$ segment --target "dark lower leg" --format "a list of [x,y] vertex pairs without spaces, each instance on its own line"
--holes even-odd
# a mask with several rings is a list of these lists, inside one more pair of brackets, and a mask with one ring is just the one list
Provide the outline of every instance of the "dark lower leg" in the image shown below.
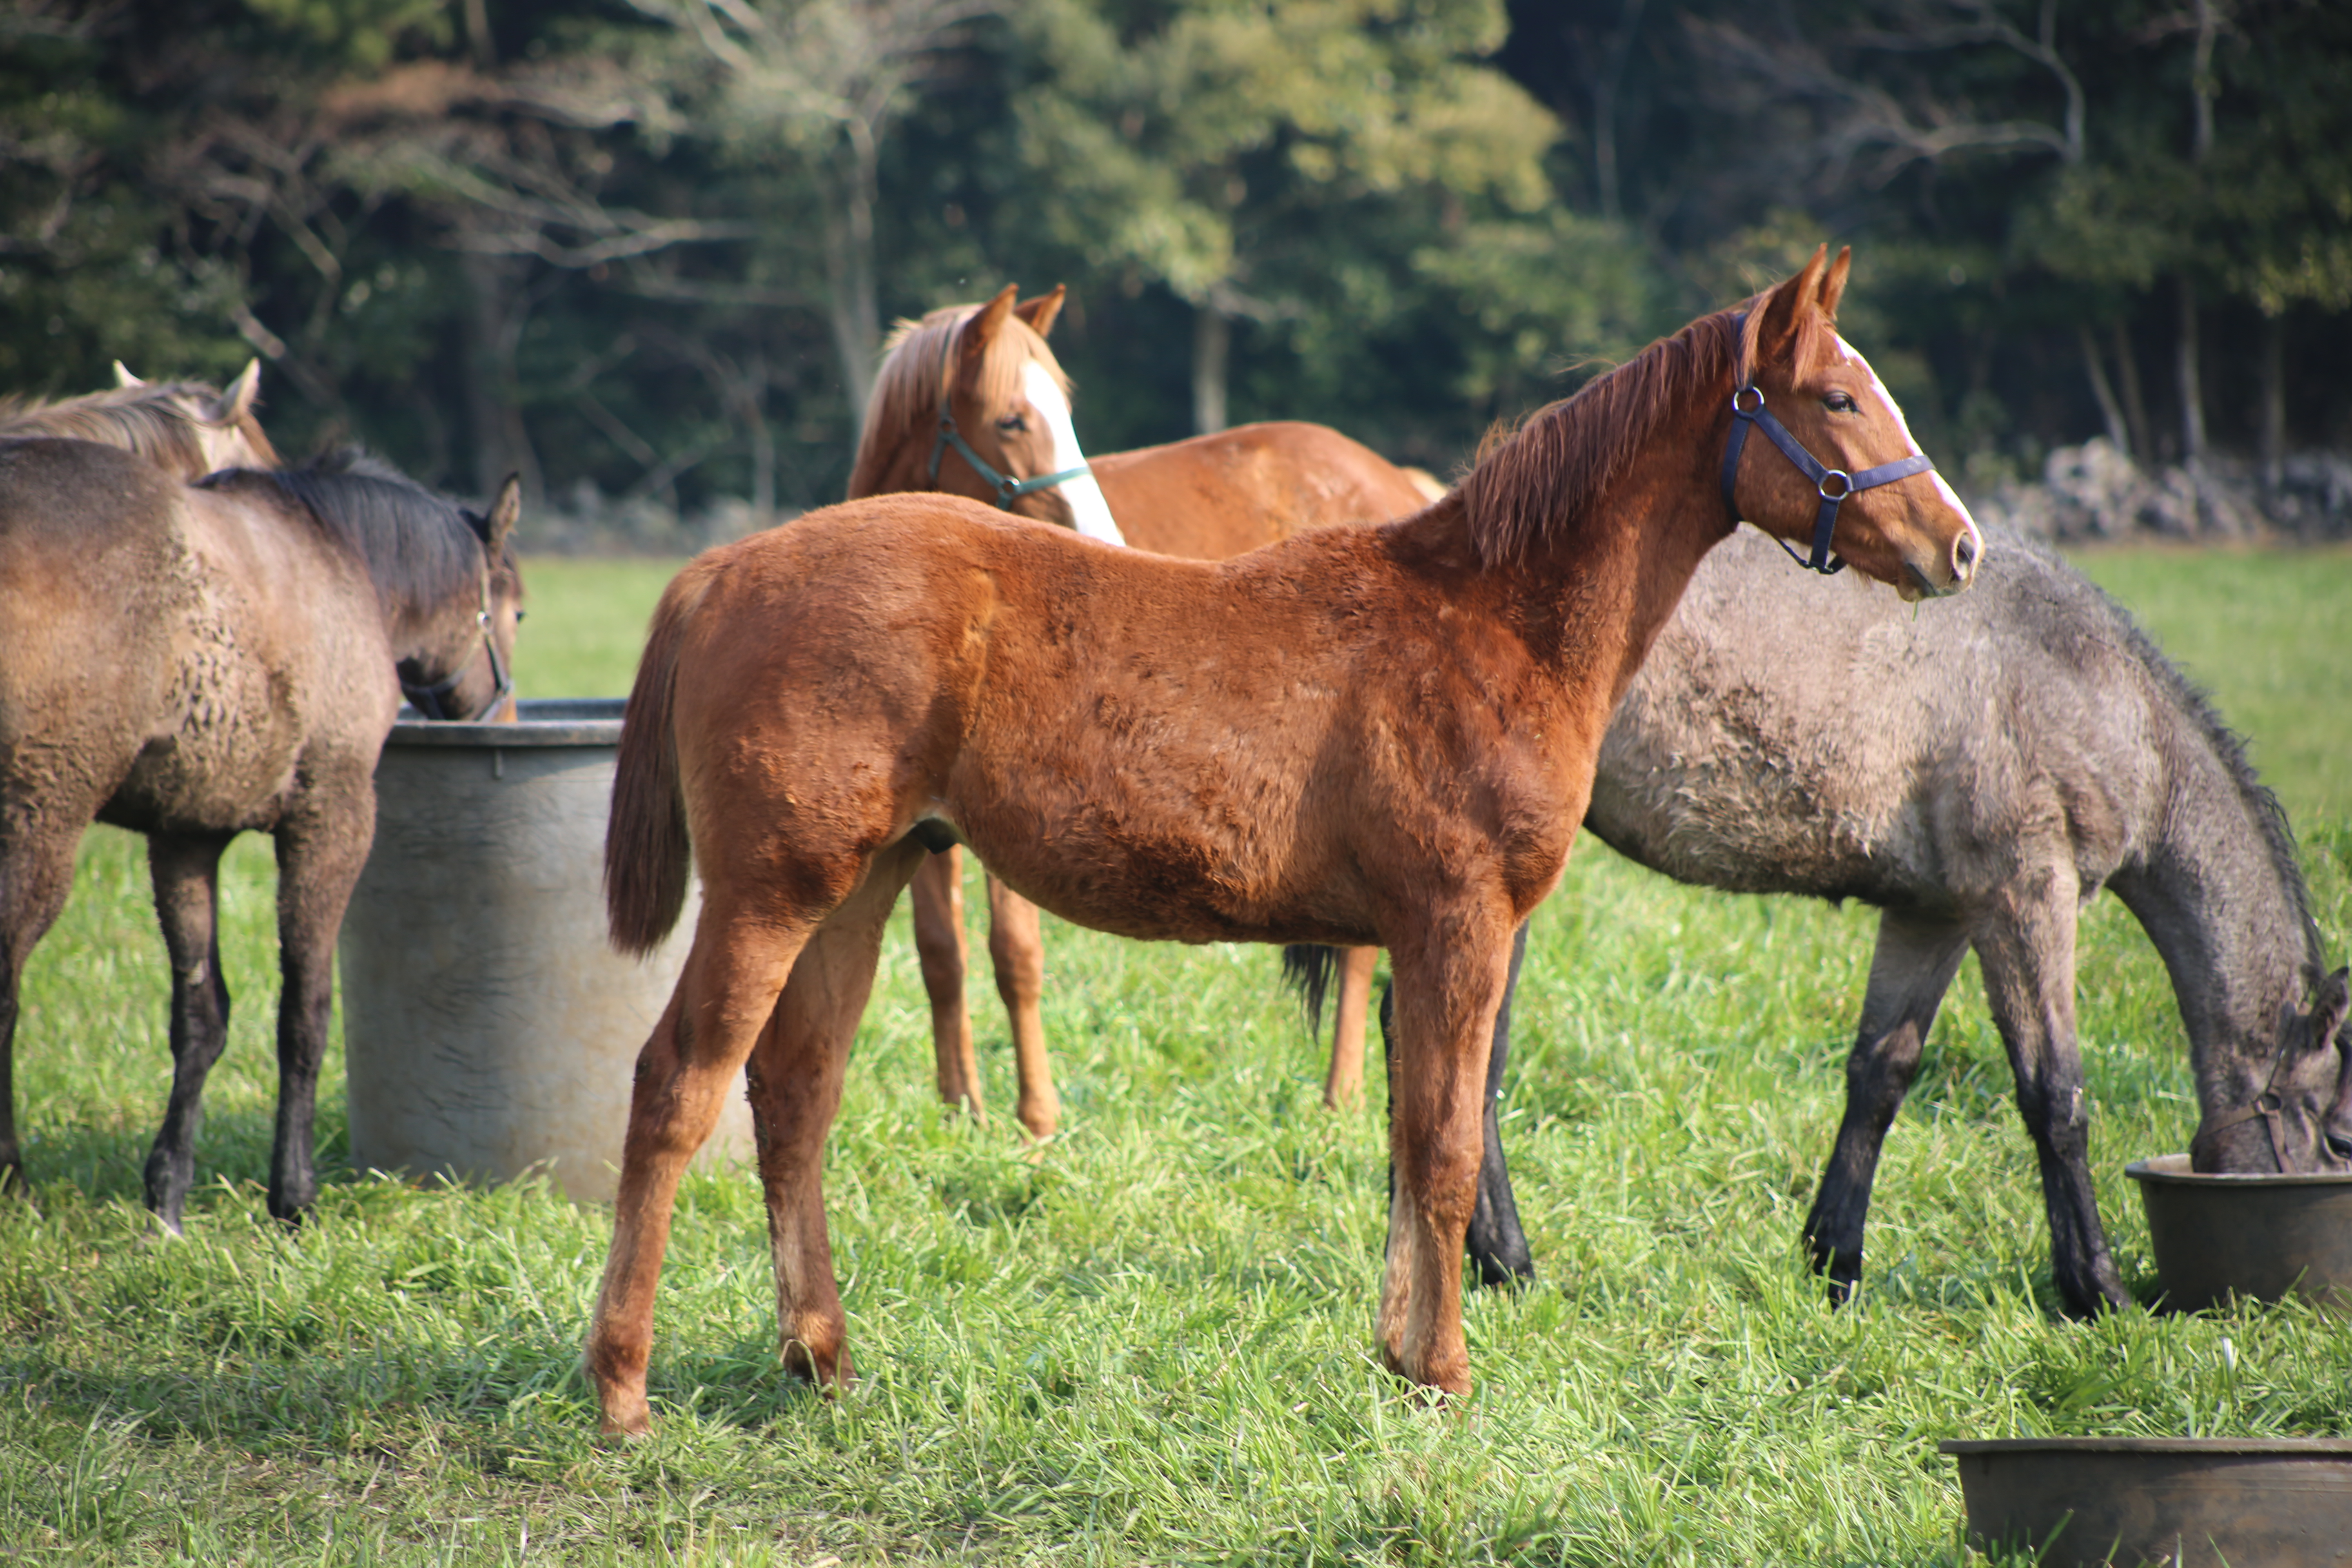
[[193,1182],[194,1141],[200,1121],[202,1093],[209,1072],[225,1047],[230,1000],[220,969],[216,936],[216,873],[226,837],[150,837],[151,878],[172,972],[169,1037],[173,1060],[173,1079],[164,1119],[144,1168],[146,1204],[169,1231],[179,1232],[185,1196]]
[[1466,1237],[1468,1254],[1477,1268],[1480,1283],[1487,1288],[1532,1281],[1536,1272],[1517,1210],[1499,1132],[1498,1106],[1508,1056],[1511,1003],[1524,961],[1528,927],[1523,922],[1515,933],[1507,984],[1496,1013],[1483,1098],[1483,1150],[1476,1201]]

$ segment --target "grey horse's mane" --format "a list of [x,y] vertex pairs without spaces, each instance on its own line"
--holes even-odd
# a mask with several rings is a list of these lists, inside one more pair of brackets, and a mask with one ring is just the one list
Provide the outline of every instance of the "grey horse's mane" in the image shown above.
[[[140,384],[54,401],[11,395],[0,397],[0,440],[47,437],[78,439],[115,447],[193,481],[211,468],[197,427],[208,423],[191,410],[218,403],[218,390],[198,383],[177,382]],[[235,428],[236,421],[222,421],[215,427]]]

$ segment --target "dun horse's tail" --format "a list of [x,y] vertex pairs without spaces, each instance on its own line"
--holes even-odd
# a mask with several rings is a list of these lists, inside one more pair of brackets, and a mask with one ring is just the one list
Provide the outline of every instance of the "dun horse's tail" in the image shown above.
[[672,582],[660,602],[624,715],[604,852],[604,886],[611,942],[621,952],[639,957],[651,952],[676,926],[683,907],[690,866],[690,842],[681,791],[673,717],[677,647],[700,585],[688,584],[691,569]]
[[1311,1033],[1319,1037],[1321,1014],[1341,961],[1341,950],[1322,944],[1288,944],[1282,949],[1283,981],[1298,991]]

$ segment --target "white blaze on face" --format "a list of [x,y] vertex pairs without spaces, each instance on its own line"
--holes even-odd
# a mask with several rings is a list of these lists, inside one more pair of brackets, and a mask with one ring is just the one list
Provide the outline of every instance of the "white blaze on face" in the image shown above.
[[[1906,455],[1917,455],[1923,451],[1910,432],[1902,411],[1865,358],[1841,336],[1835,340],[1842,357],[1868,377],[1872,392],[1894,421],[1906,446]],[[1981,535],[1969,510],[1939,472],[1931,469],[1928,476],[1939,497],[1966,521],[1969,533],[1979,545],[1978,557],[1981,557]]]
[[[1052,437],[1051,472],[1080,467],[1086,461],[1075,432],[1069,404],[1046,366],[1033,358],[1024,365],[1023,383],[1025,396],[1045,424]],[[1121,546],[1127,543],[1092,473],[1084,473],[1055,487],[1073,510],[1077,533]]]

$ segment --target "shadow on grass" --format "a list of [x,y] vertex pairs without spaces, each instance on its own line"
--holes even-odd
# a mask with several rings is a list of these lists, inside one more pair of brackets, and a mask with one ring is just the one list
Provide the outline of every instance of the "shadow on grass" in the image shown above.
[[[114,1199],[144,1201],[144,1167],[162,1122],[163,1106],[157,1104],[152,1121],[79,1122],[28,1129],[23,1142],[26,1173],[37,1194],[68,1187],[96,1204]],[[275,1108],[239,1106],[204,1111],[194,1140],[194,1171],[190,1198],[192,1208],[221,1183],[267,1184],[275,1134]],[[347,1130],[339,1106],[331,1116],[321,1106],[314,1160],[320,1184],[343,1184],[364,1177],[349,1166]]]

